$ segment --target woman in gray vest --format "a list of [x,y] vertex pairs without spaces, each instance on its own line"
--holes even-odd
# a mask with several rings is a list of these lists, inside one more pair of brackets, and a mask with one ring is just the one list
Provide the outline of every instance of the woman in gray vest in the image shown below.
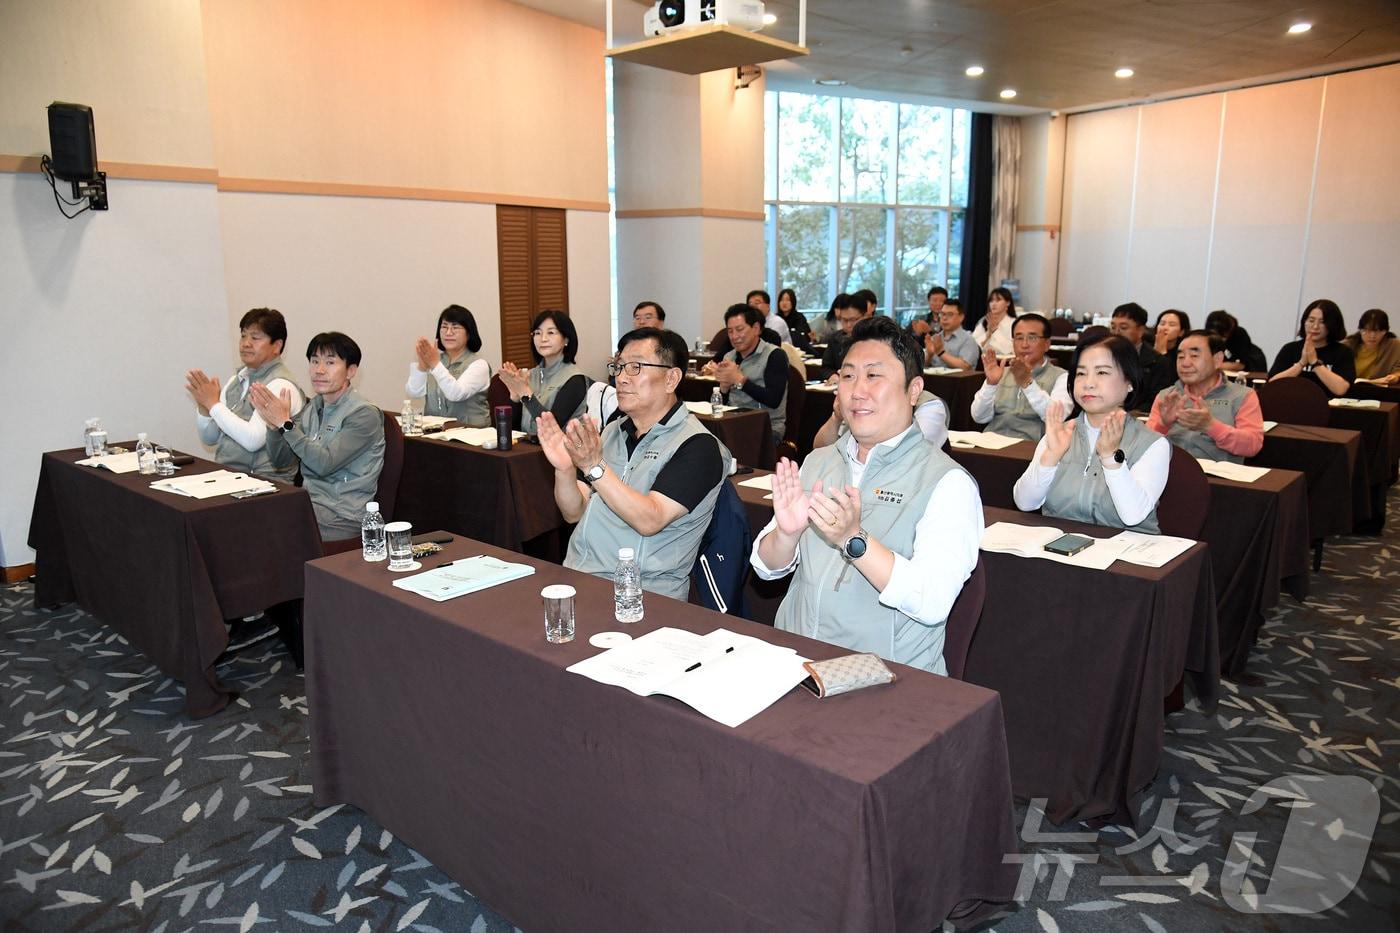
[[492,378],[489,363],[479,355],[482,341],[472,313],[464,307],[454,304],[443,310],[438,319],[436,346],[426,338],[419,338],[415,346],[416,361],[411,364],[405,392],[412,398],[426,398],[424,412],[428,415],[450,417],[470,427],[486,427],[491,423],[486,391]]
[[566,312],[551,309],[540,312],[533,321],[531,352],[536,365],[527,371],[523,371],[509,361],[503,362],[500,373],[501,380],[509,390],[512,401],[522,403],[521,429],[532,436],[538,434],[535,422],[543,412],[550,411],[561,426],[584,413],[590,379],[575,363],[578,346],[577,329]]
[[1062,403],[1052,402],[1047,412],[1045,436],[1041,439],[1025,471],[1015,484],[1013,495],[1017,508],[1094,524],[1157,534],[1156,506],[1167,480],[1171,456],[1169,441],[1126,413],[1135,401],[1143,377],[1137,350],[1123,337],[1109,336],[1078,346],[1070,372],[1069,388],[1075,402],[1074,418],[1066,421]]

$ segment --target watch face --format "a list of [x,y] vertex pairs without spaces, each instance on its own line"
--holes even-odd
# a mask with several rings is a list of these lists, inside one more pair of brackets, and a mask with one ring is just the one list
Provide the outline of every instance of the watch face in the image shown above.
[[1114,461],[1121,464],[1126,460],[1124,451],[1120,448],[1115,450],[1113,456]]
[[860,558],[866,553],[867,547],[867,540],[861,537],[857,536],[851,539],[846,543],[845,550],[848,557],[854,560]]

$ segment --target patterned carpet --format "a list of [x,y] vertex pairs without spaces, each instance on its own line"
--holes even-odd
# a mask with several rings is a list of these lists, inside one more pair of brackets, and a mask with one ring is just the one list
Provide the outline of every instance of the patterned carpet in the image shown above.
[[[311,806],[304,681],[275,640],[251,648],[220,670],[242,693],[230,710],[201,723],[183,719],[181,687],[159,674],[110,630],[76,609],[42,613],[31,608],[31,586],[0,588],[0,913],[5,931],[178,931],[213,925],[240,930],[509,931],[514,928],[390,833],[353,808]],[[1156,783],[1141,801],[1139,828],[1040,827],[1021,805],[1023,904],[982,926],[999,932],[1076,930],[1396,930],[1400,909],[1400,651],[1400,491],[1391,490],[1389,530],[1384,537],[1335,539],[1305,605],[1286,600],[1266,626],[1243,681],[1226,685],[1219,711],[1208,718],[1189,708],[1169,717],[1166,752]],[[1336,907],[1306,914],[1255,913],[1288,894],[1301,909],[1316,911],[1335,891]],[[1254,792],[1271,781],[1277,792],[1267,801]]]

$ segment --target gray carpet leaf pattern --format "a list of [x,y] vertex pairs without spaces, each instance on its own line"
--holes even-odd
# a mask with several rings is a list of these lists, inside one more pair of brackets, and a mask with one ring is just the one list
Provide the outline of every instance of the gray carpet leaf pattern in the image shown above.
[[[241,694],[228,711],[196,723],[182,715],[182,691],[107,627],[78,609],[34,611],[30,584],[0,588],[0,911],[4,931],[182,931],[209,926],[233,930],[512,931],[513,926],[364,813],[346,805],[319,809],[312,805],[304,680],[276,639],[248,649],[219,668]],[[1400,650],[1400,492],[1391,490],[1389,530],[1382,538],[1334,538],[1305,604],[1285,598],[1262,632],[1244,678],[1224,685],[1222,702],[1211,717],[1190,706],[1168,718],[1165,753],[1156,781],[1142,796],[1136,826],[1051,826],[1024,804],[1017,807],[1024,899],[980,926],[994,931],[1146,930],[1393,931],[1400,927]],[[1316,788],[1343,775],[1361,781],[1348,786],[1379,805],[1373,835],[1353,808],[1319,826],[1333,844],[1359,843],[1359,881],[1335,907],[1304,915],[1253,913],[1283,877],[1320,889],[1329,879],[1337,853],[1318,850],[1307,861],[1276,864],[1294,810],[1324,812]],[[1278,792],[1261,803],[1255,791],[1268,783]]]

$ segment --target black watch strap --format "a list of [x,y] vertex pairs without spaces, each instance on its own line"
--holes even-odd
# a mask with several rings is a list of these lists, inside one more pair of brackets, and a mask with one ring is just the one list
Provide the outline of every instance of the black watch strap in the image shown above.
[[278,434],[284,434],[289,431],[294,427],[294,422],[289,419],[277,427]]

